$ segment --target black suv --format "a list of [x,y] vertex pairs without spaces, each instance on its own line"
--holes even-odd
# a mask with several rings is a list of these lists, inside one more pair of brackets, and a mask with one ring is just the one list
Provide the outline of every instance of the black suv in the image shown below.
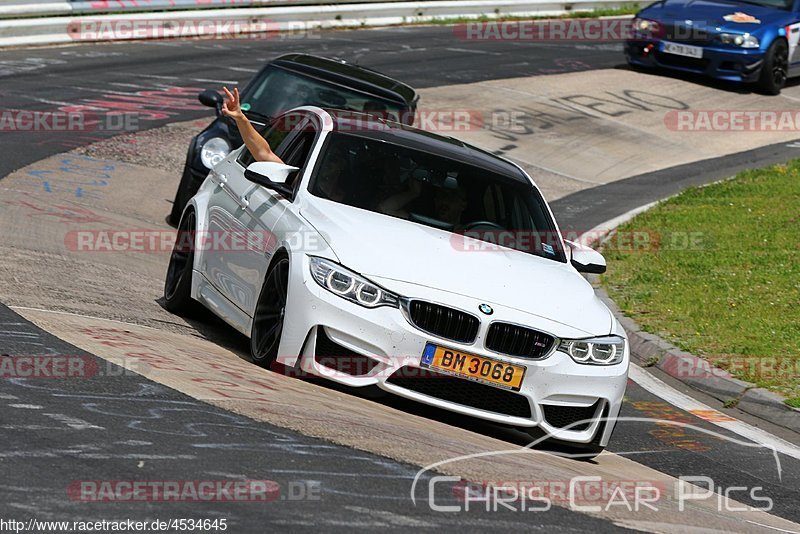
[[[260,128],[270,123],[272,119],[287,110],[298,106],[307,105],[370,113],[409,125],[413,124],[418,95],[413,88],[373,70],[341,60],[303,54],[286,54],[268,63],[241,91],[241,107],[245,114],[256,127]],[[200,103],[217,109],[217,118],[190,142],[184,170],[175,198],[169,221],[176,226],[188,201],[197,191],[212,167],[243,142],[234,121],[221,114],[222,96],[215,90],[207,89],[199,94]]]

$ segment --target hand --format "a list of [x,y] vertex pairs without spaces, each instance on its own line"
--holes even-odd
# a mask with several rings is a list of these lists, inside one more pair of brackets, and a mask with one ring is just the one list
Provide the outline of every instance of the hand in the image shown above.
[[236,120],[247,120],[246,117],[242,111],[240,105],[240,100],[238,88],[234,88],[233,94],[225,87],[223,87],[226,99],[222,107],[222,113],[227,116]]

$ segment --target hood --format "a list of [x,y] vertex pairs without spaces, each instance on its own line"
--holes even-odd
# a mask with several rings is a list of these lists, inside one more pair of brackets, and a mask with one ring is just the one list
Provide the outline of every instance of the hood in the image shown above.
[[[781,25],[791,23],[792,16],[791,11],[770,7],[759,6],[751,3],[708,0],[667,0],[662,2],[658,2],[641,11],[639,16],[656,20],[666,23],[683,23],[688,20],[695,22],[698,28],[724,32],[757,34],[767,26]],[[759,22],[737,22],[733,20],[725,20],[725,16],[730,17],[738,14],[743,14],[757,20]],[[746,18],[734,17],[740,20],[747,20]]]
[[511,308],[545,318],[583,331],[590,335],[602,335],[610,332],[612,325],[610,312],[596,296],[590,284],[568,264],[509,249],[465,250],[461,236],[419,224],[325,200],[315,198],[301,207],[300,213],[325,239],[341,264],[367,277],[378,277],[428,287],[469,297],[500,307]]

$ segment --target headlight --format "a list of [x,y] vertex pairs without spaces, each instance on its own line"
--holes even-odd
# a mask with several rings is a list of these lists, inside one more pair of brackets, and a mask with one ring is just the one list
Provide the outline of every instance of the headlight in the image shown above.
[[231,148],[228,142],[224,139],[220,137],[213,137],[205,142],[201,148],[200,157],[203,165],[210,169],[220,163],[230,152]]
[[760,44],[758,39],[754,36],[748,33],[742,34],[733,34],[723,33],[719,36],[723,44],[732,44],[744,48],[759,48]]
[[640,33],[644,33],[657,34],[660,30],[660,26],[658,22],[652,20],[640,18],[635,18],[633,21],[633,28],[635,32]]
[[567,340],[562,340],[559,346],[559,350],[568,354],[572,359],[578,363],[590,365],[613,365],[621,362],[625,351],[626,341],[624,338],[617,336],[605,336],[596,338]]
[[400,297],[380,287],[363,277],[327,259],[310,256],[310,271],[315,281],[321,286],[331,292],[347,300],[368,308],[373,308],[384,306],[399,307]]

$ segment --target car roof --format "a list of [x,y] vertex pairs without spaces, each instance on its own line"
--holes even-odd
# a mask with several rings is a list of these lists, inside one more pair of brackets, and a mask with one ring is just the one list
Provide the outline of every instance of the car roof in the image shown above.
[[496,155],[452,137],[441,135],[397,122],[378,118],[373,115],[345,110],[329,109],[324,109],[332,118],[332,131],[350,134],[378,140],[433,154],[478,167],[497,173],[527,185],[531,185],[530,179],[518,166]]
[[348,62],[344,60],[300,53],[292,53],[283,55],[271,61],[270,64],[340,84],[346,85],[384,99],[389,100],[409,106],[413,106],[419,98],[416,91],[408,85],[371,69]]

